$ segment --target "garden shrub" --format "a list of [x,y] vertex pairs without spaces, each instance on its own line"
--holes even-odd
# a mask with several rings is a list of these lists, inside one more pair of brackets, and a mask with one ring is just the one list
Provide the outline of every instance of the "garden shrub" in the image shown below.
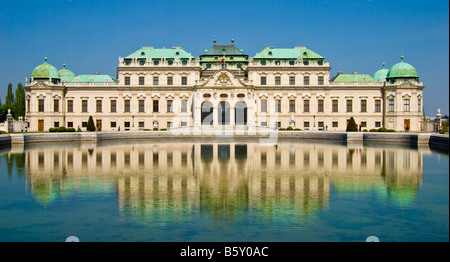
[[356,128],[356,123],[353,117],[351,117],[347,126],[347,127],[346,131],[349,132],[353,132],[358,131],[357,126]]

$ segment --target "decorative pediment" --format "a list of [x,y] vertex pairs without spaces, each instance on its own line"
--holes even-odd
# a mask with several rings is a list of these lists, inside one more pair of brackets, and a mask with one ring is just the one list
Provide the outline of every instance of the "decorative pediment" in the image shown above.
[[231,73],[224,71],[225,72],[220,72],[216,78],[215,85],[232,85],[231,78]]
[[413,84],[409,82],[402,82],[404,83],[400,84],[399,88],[415,88],[417,87]]
[[44,82],[37,82],[31,87],[36,88],[49,88],[49,86]]
[[223,70],[218,71],[211,77],[206,81],[203,83],[199,84],[199,87],[206,87],[217,88],[217,87],[221,88],[225,87],[240,88],[247,88],[247,84],[235,77],[231,71],[226,69],[221,69]]
[[45,99],[46,96],[44,94],[40,94],[35,97],[38,99]]

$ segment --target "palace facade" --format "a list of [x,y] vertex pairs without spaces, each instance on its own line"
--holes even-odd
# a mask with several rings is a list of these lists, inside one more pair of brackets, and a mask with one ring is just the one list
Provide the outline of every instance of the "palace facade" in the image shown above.
[[34,68],[26,85],[26,115],[30,131],[47,131],[51,128],[61,126],[86,129],[88,118],[92,116],[98,130],[129,130],[191,128],[241,129],[248,130],[254,128],[285,128],[290,127],[303,130],[345,130],[349,119],[353,117],[362,130],[384,127],[398,131],[421,131],[423,115],[423,86],[414,67],[403,60],[389,68],[383,67],[372,75],[355,73],[347,74],[339,72],[334,76],[330,76],[330,64],[325,58],[306,47],[282,48],[266,47],[252,58],[235,46],[233,39],[231,45],[218,45],[215,40],[213,46],[196,58],[181,47],[163,48],[143,47],[125,57],[119,57],[116,77],[101,74],[77,75],[64,67],[60,70],[46,62]]

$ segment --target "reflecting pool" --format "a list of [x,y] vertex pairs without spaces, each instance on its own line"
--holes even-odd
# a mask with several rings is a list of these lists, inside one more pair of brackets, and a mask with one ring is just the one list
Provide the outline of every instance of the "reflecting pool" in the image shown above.
[[63,242],[69,236],[76,236],[82,241],[156,241],[160,242],[183,241],[228,241],[232,242],[251,241],[296,242],[351,241],[364,242],[368,236],[376,236],[384,242],[423,241],[449,241],[449,153],[434,152],[427,147],[414,148],[397,145],[334,144],[317,141],[307,142],[284,140],[275,145],[268,145],[242,140],[188,142],[168,140],[164,141],[122,141],[87,143],[31,144],[26,146],[0,149],[0,241],[52,241]]

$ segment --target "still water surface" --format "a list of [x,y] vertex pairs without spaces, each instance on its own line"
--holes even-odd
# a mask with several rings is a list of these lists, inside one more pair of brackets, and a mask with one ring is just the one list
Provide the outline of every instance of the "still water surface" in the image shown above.
[[281,141],[276,145],[263,145],[249,141],[204,142],[138,141],[91,143],[32,144],[21,148],[1,149],[0,157],[0,241],[52,241],[63,242],[69,236],[76,236],[82,241],[228,241],[232,242],[247,241],[309,241],[364,241],[369,236],[376,236],[382,241],[449,241],[449,155],[432,151],[427,147],[417,149],[402,146],[382,145],[371,146]]

